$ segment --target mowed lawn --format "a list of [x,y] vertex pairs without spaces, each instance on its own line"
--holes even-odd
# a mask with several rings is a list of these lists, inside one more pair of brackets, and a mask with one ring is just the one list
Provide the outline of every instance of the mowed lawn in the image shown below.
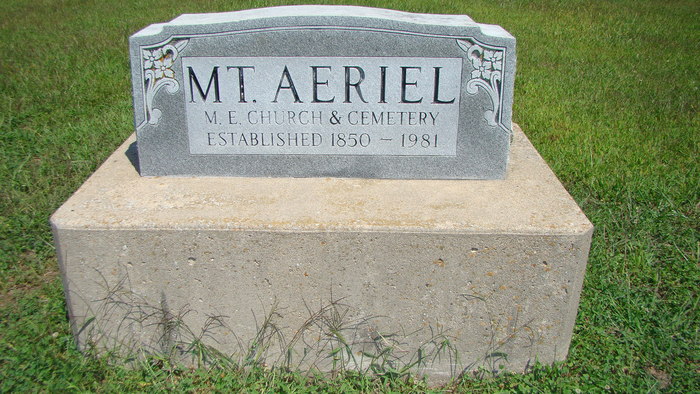
[[[507,375],[485,380],[466,377],[444,389],[496,391],[501,390],[529,391],[700,392],[700,359],[698,293],[700,285],[700,115],[700,1],[678,1],[452,0],[412,0],[344,3],[431,13],[467,14],[477,21],[502,25],[517,38],[518,57],[514,117],[596,227],[569,359],[555,367],[539,366],[527,375]],[[425,391],[424,382],[403,378],[374,378],[350,373],[331,378],[313,377],[276,370],[226,368],[191,370],[174,365],[156,356],[132,370],[113,365],[109,357],[83,357],[76,349],[69,328],[48,218],[133,130],[127,37],[149,24],[169,20],[182,13],[226,11],[294,3],[277,1],[195,1],[3,0],[0,9],[0,391],[51,390],[128,391],[188,390],[303,391]]]

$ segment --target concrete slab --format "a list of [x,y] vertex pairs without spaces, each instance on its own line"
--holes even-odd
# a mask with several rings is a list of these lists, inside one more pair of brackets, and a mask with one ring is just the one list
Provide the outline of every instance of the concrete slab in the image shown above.
[[304,369],[369,368],[371,364],[405,366],[438,382],[479,367],[523,371],[536,360],[546,363],[566,358],[573,329],[593,227],[516,124],[506,180],[391,180],[324,178],[200,178],[140,177],[135,165],[134,136],[126,141],[51,218],[72,327],[80,346],[119,347],[123,352],[144,349],[186,358],[198,340],[236,359],[256,358],[262,362]]

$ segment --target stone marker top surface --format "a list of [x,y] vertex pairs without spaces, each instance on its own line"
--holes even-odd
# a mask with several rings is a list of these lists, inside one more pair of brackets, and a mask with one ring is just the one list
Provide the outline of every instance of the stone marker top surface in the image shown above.
[[175,230],[196,228],[213,230],[334,231],[481,232],[537,234],[576,234],[590,230],[592,225],[518,127],[514,125],[514,137],[506,180],[389,180],[342,178],[293,178],[141,177],[127,157],[126,151],[134,141],[133,135],[118,149],[52,217],[52,223],[65,229],[100,228],[122,230],[150,228]]
[[484,34],[513,38],[507,31],[498,25],[480,24],[473,21],[470,17],[463,15],[429,14],[412,13],[386,9],[355,6],[334,6],[312,5],[303,5],[299,6],[284,6],[228,12],[201,14],[184,14],[166,23],[153,24],[134,34],[135,37],[161,33],[163,26],[202,25],[239,22],[263,18],[276,18],[306,16],[325,17],[373,18],[418,24],[463,27],[476,26],[480,28]]

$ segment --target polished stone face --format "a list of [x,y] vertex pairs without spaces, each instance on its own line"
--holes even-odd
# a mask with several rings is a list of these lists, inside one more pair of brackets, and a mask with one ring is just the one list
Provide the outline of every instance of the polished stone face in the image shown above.
[[249,58],[217,57],[183,57],[183,78],[186,87],[185,103],[190,154],[280,155],[285,154],[322,155],[429,156],[456,156],[462,58],[338,57],[257,57]]
[[512,95],[515,64],[515,39],[499,26],[477,24],[465,16],[425,15],[369,8],[338,6],[293,6],[217,14],[184,15],[168,23],[150,26],[131,37],[132,76],[140,171],[142,175],[400,178],[405,179],[500,179],[504,178],[510,144]]

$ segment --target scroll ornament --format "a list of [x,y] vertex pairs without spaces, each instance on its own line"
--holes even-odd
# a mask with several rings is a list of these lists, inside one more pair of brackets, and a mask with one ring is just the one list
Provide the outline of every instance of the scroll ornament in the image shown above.
[[157,124],[162,114],[160,110],[153,107],[153,100],[158,91],[164,87],[169,94],[177,93],[180,87],[178,82],[175,78],[175,74],[172,67],[179,54],[187,44],[189,40],[180,40],[158,47],[142,49],[144,80],[146,119],[148,123],[153,125]]
[[479,88],[483,89],[488,95],[492,101],[493,109],[485,112],[484,116],[490,126],[495,126],[499,124],[502,87],[502,74],[505,49],[494,47],[487,49],[480,45],[462,40],[457,40],[457,44],[467,53],[467,57],[471,62],[474,69],[471,73],[471,78],[467,82],[466,87],[467,93],[474,95],[478,93]]

